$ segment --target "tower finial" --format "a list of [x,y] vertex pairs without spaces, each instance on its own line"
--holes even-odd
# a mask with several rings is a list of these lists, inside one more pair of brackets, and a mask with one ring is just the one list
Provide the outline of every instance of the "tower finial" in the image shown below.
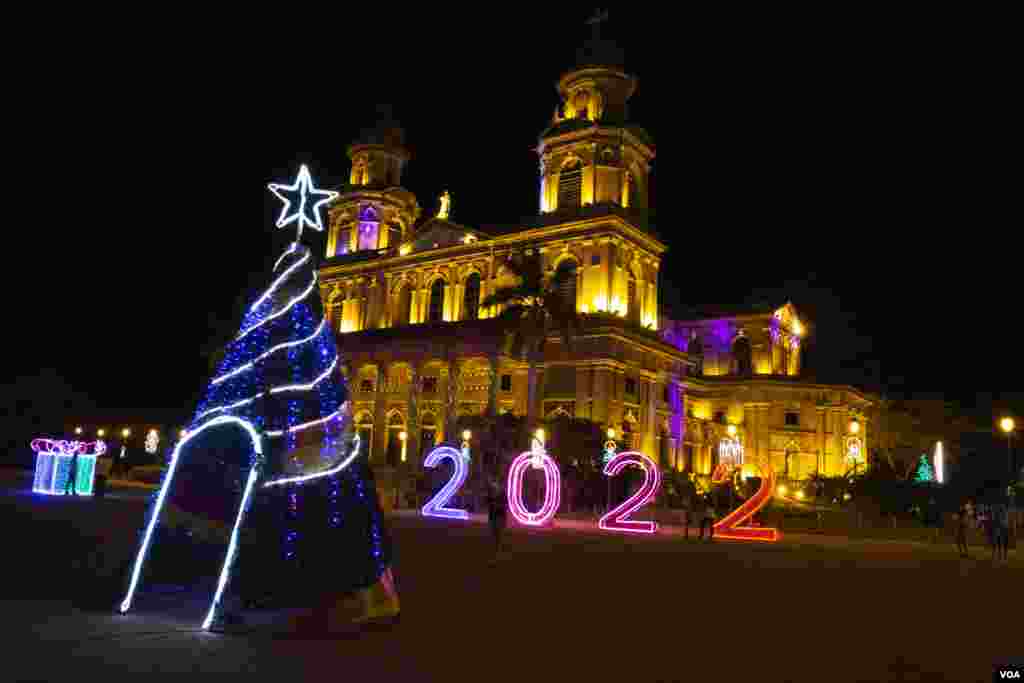
[[607,21],[609,18],[609,10],[596,9],[594,14],[586,23],[593,26],[593,38],[595,41],[600,39],[600,27],[601,23]]

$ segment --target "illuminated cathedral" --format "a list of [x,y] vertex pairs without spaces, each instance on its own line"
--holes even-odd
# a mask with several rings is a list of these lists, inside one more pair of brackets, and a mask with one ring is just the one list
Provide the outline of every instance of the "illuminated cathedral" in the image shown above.
[[[385,120],[350,145],[351,178],[329,210],[329,231],[320,276],[323,298],[345,359],[356,424],[374,466],[419,465],[433,444],[459,440],[452,432],[459,416],[514,413],[534,424],[561,416],[584,418],[616,431],[628,447],[638,448],[668,468],[710,476],[722,457],[771,464],[782,481],[798,481],[815,473],[838,475],[867,464],[870,413],[877,400],[853,387],[815,384],[801,378],[801,351],[809,325],[792,304],[782,300],[759,306],[694,310],[686,320],[669,319],[658,306],[659,274],[668,245],[648,226],[648,187],[655,147],[651,135],[629,118],[627,104],[637,91],[637,79],[625,70],[619,48],[595,37],[578,53],[576,66],[557,81],[561,104],[539,138],[538,214],[510,228],[462,225],[452,220],[452,195],[446,192],[435,211],[425,214],[414,194],[402,187],[402,173],[410,158],[400,126]],[[569,268],[574,275],[560,290],[582,321],[570,349],[556,335],[549,339],[535,376],[524,359],[507,354],[497,308],[480,305],[489,294],[516,281],[508,262],[523,255],[540,255],[547,273]]]

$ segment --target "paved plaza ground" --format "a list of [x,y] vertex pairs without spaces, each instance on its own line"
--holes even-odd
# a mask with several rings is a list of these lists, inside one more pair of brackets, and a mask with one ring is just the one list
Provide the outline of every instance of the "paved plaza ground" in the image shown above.
[[779,544],[687,542],[672,534],[636,537],[602,533],[585,523],[552,530],[510,529],[505,553],[495,566],[488,566],[490,548],[485,525],[398,514],[390,517],[396,548],[394,572],[404,611],[398,625],[333,640],[285,640],[266,634],[227,636],[197,632],[197,624],[184,616],[190,600],[199,614],[206,595],[168,596],[169,612],[116,616],[87,598],[103,585],[90,567],[76,568],[80,553],[70,521],[113,556],[130,552],[144,513],[143,498],[127,491],[105,500],[64,500],[8,491],[0,495],[0,521],[9,539],[4,561],[9,570],[1,587],[5,640],[2,680],[57,680],[115,673],[200,672],[246,673],[260,680],[289,676],[289,680],[516,681],[989,681],[995,662],[1024,654],[1020,627],[1024,566],[1017,550],[1006,565],[992,566],[987,550],[975,549],[975,560],[959,560],[952,547],[788,535]]

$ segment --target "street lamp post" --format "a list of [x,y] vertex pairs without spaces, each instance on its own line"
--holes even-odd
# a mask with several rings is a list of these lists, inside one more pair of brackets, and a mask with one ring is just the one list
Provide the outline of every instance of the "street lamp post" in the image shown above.
[[[466,429],[462,431],[461,456],[470,462],[470,443],[472,435],[471,430]],[[483,480],[482,457],[481,459],[481,465],[478,469],[480,482],[481,486],[477,487],[477,496],[475,497],[474,504],[477,508],[481,507],[481,503],[480,494],[482,490]]]
[[[852,417],[848,426],[849,433],[855,437],[860,432],[860,425],[856,417]],[[860,464],[859,459],[860,455],[864,452],[862,447],[857,451],[858,457],[853,460],[853,475],[856,476]]]
[[1009,477],[1009,482],[1008,486],[1012,486],[1013,482],[1013,471],[1012,452],[1011,439],[1015,426],[1015,421],[1010,417],[1005,417],[1000,420],[1000,427],[1007,437],[1007,442],[1008,450],[1007,450]]
[[[407,444],[408,434],[405,430],[401,430],[398,435],[401,445],[400,461],[404,466],[407,456]],[[394,478],[395,486],[395,509],[400,508],[401,496],[400,490],[401,486],[400,476],[396,474]]]
[[[531,449],[532,455],[531,464],[534,469],[543,469],[543,459],[540,457],[546,453],[546,447],[545,442],[546,434],[544,428],[537,428],[534,434]],[[531,491],[531,503],[533,497],[534,487],[531,485],[529,490]]]
[[[616,433],[614,429],[609,427],[606,433],[608,440],[605,445],[604,465],[606,465],[611,459],[615,457],[617,449],[617,444],[615,440]],[[606,477],[607,484],[606,507],[606,513],[610,510],[611,496],[611,477]]]

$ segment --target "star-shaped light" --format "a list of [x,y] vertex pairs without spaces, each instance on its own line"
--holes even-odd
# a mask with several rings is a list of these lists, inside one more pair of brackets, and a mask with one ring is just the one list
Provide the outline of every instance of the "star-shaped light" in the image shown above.
[[284,208],[276,224],[278,228],[286,227],[293,223],[297,223],[298,232],[296,241],[300,240],[303,227],[307,226],[318,231],[324,230],[319,211],[322,206],[332,201],[338,196],[336,192],[321,190],[314,187],[308,167],[303,164],[294,185],[268,184],[270,191],[284,203]]

